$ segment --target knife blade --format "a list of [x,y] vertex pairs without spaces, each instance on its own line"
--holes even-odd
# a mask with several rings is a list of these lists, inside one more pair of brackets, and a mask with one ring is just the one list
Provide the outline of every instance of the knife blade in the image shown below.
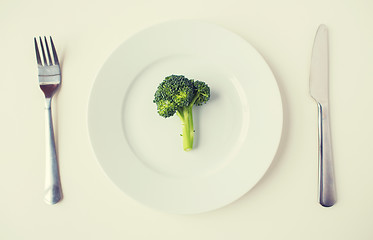
[[312,57],[311,61],[309,86],[311,95],[317,103],[318,109],[318,193],[319,203],[325,207],[330,207],[334,205],[336,201],[336,193],[332,147],[330,127],[329,108],[329,49],[328,30],[326,26],[322,24],[319,27],[316,34],[312,51]]

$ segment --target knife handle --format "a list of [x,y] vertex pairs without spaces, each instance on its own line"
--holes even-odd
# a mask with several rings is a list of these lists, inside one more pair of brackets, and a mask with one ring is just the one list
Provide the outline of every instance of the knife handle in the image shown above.
[[334,170],[333,157],[332,152],[331,135],[330,128],[329,111],[328,104],[324,104],[318,103],[318,113],[319,135],[319,157],[318,155],[319,163],[319,200],[320,204],[325,207],[330,207],[334,205],[336,201],[336,192]]

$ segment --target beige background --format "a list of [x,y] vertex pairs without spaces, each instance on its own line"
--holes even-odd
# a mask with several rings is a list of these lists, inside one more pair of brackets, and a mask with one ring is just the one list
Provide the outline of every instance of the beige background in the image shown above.
[[[223,240],[228,239],[337,239],[341,240],[354,239],[364,240],[373,239],[373,149],[372,144],[373,128],[372,95],[373,81],[373,0],[265,0],[261,1],[247,0],[131,1],[127,0],[85,1],[70,0],[58,1],[0,0],[0,99],[1,105],[0,136],[0,239],[163,239]],[[90,144],[87,127],[87,107],[91,87],[100,68],[109,55],[125,40],[137,32],[151,25],[173,19],[200,19],[221,25],[242,36],[262,54],[274,72],[282,94],[284,109],[284,132],[278,153],[267,173],[255,188],[233,204],[212,212],[188,216],[167,214],[144,207],[128,197],[112,184],[97,163]],[[332,132],[339,202],[332,208],[322,208],[317,202],[317,107],[308,94],[308,78],[312,44],[319,23],[327,24],[330,32],[330,91]],[[44,129],[43,96],[37,85],[37,73],[32,38],[39,35],[53,35],[63,66],[63,85],[55,101],[55,116],[61,173],[65,198],[59,205],[47,206],[42,200],[44,175]]]

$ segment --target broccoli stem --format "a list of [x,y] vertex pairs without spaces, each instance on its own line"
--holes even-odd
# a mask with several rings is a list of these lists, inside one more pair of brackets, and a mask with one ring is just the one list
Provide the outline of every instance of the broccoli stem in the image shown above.
[[193,118],[192,109],[193,105],[186,107],[178,110],[177,113],[182,123],[182,127],[183,133],[182,132],[183,141],[183,145],[184,151],[189,151],[193,149],[194,133]]

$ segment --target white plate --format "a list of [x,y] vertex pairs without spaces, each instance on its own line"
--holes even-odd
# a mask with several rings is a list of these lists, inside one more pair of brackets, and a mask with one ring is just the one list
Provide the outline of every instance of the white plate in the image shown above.
[[[124,192],[136,200],[148,206],[167,212],[189,214],[205,212],[222,207],[241,197],[257,183],[270,165],[278,148],[282,127],[282,107],[280,93],[275,79],[268,65],[253,47],[240,37],[216,25],[195,21],[174,21],[157,25],[142,31],[124,42],[107,60],[100,71],[93,87],[89,102],[88,121],[91,142],[99,163],[112,181]],[[159,84],[167,75],[176,74],[208,83],[211,90],[211,98],[207,104],[194,108],[195,146],[189,153],[182,150],[181,125],[178,116],[165,119],[158,115],[153,101],[155,90]]]

